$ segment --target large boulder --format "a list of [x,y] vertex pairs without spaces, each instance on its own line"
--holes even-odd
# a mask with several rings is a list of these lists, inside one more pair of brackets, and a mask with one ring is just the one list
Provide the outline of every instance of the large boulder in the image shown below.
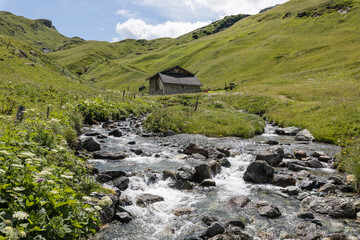
[[305,151],[301,150],[298,150],[294,151],[294,154],[295,158],[300,159],[306,158],[307,157],[307,153]]
[[275,133],[279,135],[290,135],[295,136],[300,130],[299,128],[295,127],[289,127],[285,128],[279,128],[275,130]]
[[100,159],[115,160],[119,160],[124,159],[128,156],[126,154],[122,153],[111,152],[105,151],[98,151],[93,153],[93,158],[96,159]]
[[201,164],[195,167],[195,171],[194,178],[195,182],[201,183],[203,180],[208,179],[212,179],[212,172],[210,166],[206,164]]
[[197,153],[202,155],[207,158],[209,157],[209,153],[208,150],[205,149],[200,147],[197,145],[193,143],[191,143],[183,150],[183,154],[184,153],[188,155],[189,155]]
[[136,201],[136,204],[141,207],[145,207],[151,204],[158,202],[164,201],[164,198],[160,196],[149,194],[143,194],[139,196]]
[[212,171],[214,175],[220,174],[222,169],[221,164],[218,162],[214,160],[209,163],[209,164]]
[[311,159],[313,160],[305,161],[305,165],[310,168],[324,168],[323,164],[318,160],[316,159]]
[[81,146],[86,150],[90,152],[99,151],[101,148],[101,144],[94,138],[92,137],[84,139],[81,143]]
[[305,211],[310,211],[315,212],[321,214],[325,214],[330,216],[334,218],[355,218],[356,214],[356,208],[353,201],[351,199],[345,198],[329,197],[325,198],[319,197],[307,197],[301,201],[301,208]]
[[269,148],[265,149],[267,150],[263,150],[256,156],[256,160],[263,160],[267,162],[269,164],[273,166],[281,162],[284,156],[284,149],[278,146],[274,146]]
[[243,179],[248,182],[261,183],[271,183],[274,173],[274,168],[270,166],[267,162],[263,161],[256,160],[256,161],[250,163],[246,170],[244,174]]
[[305,129],[301,131],[296,134],[295,139],[295,140],[300,141],[313,141],[314,139],[314,138],[310,132],[306,129]]

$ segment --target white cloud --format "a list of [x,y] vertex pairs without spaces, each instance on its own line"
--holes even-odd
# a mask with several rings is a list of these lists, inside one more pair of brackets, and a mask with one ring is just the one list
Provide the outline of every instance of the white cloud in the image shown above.
[[172,37],[174,38],[206,25],[210,22],[197,22],[193,23],[189,22],[184,22],[168,21],[164,23],[155,25],[148,24],[143,21],[144,20],[132,18],[123,23],[118,23],[116,27],[116,32],[120,35],[122,39],[128,38],[143,39],[152,39],[164,37]]
[[136,14],[129,11],[125,9],[120,9],[116,11],[116,15],[119,15],[127,18],[131,18],[136,16]]

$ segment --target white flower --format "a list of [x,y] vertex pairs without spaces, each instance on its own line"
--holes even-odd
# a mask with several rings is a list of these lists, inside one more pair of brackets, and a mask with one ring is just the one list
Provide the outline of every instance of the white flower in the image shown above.
[[18,157],[31,158],[36,156],[36,155],[30,152],[21,152],[18,156]]
[[28,213],[22,211],[18,211],[13,213],[13,218],[20,220],[23,220],[28,218],[29,217]]
[[11,154],[7,151],[5,150],[1,150],[3,151],[0,151],[0,153],[5,155],[9,155]]
[[47,177],[45,176],[51,175],[51,172],[47,171],[42,171],[38,173],[38,176],[43,177]]
[[85,212],[86,211],[90,213],[94,211],[94,209],[90,207],[89,208],[85,208]]
[[19,234],[21,238],[25,238],[26,236],[26,232],[22,231],[19,231]]
[[9,239],[14,239],[16,234],[15,233],[14,228],[10,227],[12,226],[8,226],[6,227],[2,230],[3,234],[4,232],[8,238]]
[[20,192],[25,190],[25,188],[21,187],[16,187],[12,189],[15,191],[16,191]]
[[16,164],[11,164],[12,167],[19,168],[24,168],[24,165]]
[[99,206],[94,206],[95,209],[99,211],[103,209]]
[[109,196],[105,196],[101,198],[101,200],[104,204],[105,206],[109,206],[113,203],[110,197]]
[[60,193],[56,190],[53,190],[49,192],[52,194],[56,194]]
[[5,174],[7,172],[5,170],[1,169],[0,170],[0,174]]
[[84,201],[90,202],[93,200],[91,198],[87,196],[83,196],[82,199]]
[[68,179],[72,179],[73,177],[74,176],[65,175],[61,175],[61,177]]

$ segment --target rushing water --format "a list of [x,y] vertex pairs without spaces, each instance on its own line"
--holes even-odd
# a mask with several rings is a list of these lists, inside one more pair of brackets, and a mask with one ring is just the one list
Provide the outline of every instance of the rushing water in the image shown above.
[[[116,240],[125,239],[183,239],[196,233],[203,231],[206,227],[201,220],[203,216],[216,216],[222,224],[230,219],[239,218],[245,219],[247,224],[245,230],[256,239],[277,239],[286,234],[295,235],[295,226],[298,221],[297,214],[299,207],[299,202],[295,197],[285,198],[276,193],[282,188],[268,184],[257,185],[244,182],[243,175],[248,165],[260,150],[270,146],[260,142],[271,140],[277,140],[288,154],[296,150],[304,150],[309,154],[315,151],[321,151],[333,157],[339,151],[338,147],[332,145],[317,143],[304,144],[296,141],[290,136],[281,136],[274,134],[274,127],[267,124],[265,133],[251,139],[229,138],[210,138],[199,135],[182,134],[169,137],[157,137],[145,138],[138,135],[139,130],[130,128],[130,122],[122,122],[120,127],[126,135],[120,138],[110,137],[103,139],[102,150],[118,152],[127,152],[129,157],[120,161],[90,160],[92,164],[101,171],[106,170],[121,170],[127,172],[130,177],[130,183],[128,189],[122,192],[122,198],[126,197],[131,200],[134,204],[124,208],[134,216],[134,220],[128,224],[114,223],[96,235],[94,239],[112,239]],[[222,172],[215,177],[216,187],[205,188],[197,187],[190,191],[173,189],[169,187],[170,179],[163,182],[161,172],[166,169],[174,170],[186,165],[194,166],[204,162],[179,153],[177,152],[187,146],[190,142],[206,147],[226,147],[231,149],[231,155],[228,159],[231,164],[230,168],[222,168]],[[254,202],[265,200],[273,203],[279,207],[282,216],[275,219],[269,219],[258,215],[255,208],[234,209],[226,203],[230,198],[239,195],[246,195]],[[360,232],[356,223],[351,220],[336,220],[325,217],[321,220],[323,225],[322,230],[327,233],[342,232],[348,235],[359,236]],[[147,208],[139,207],[135,203],[138,196],[145,193],[162,196],[165,201],[154,203]],[[326,176],[340,173],[325,167],[324,169],[312,170],[312,174],[320,176]],[[149,168],[156,172],[159,180],[154,182],[150,181],[144,171]],[[88,132],[96,131],[107,135],[108,131],[98,126],[84,130]],[[141,148],[144,152],[143,156],[138,156],[131,152],[129,148]],[[191,213],[180,216],[174,215],[175,211],[186,208]],[[129,145],[129,141],[135,141],[136,145]]]

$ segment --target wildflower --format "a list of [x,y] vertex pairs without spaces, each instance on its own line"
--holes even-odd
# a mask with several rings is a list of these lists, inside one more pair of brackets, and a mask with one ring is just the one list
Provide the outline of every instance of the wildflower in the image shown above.
[[90,213],[94,211],[94,209],[90,207],[89,208],[85,208],[85,212],[86,211]]
[[109,206],[113,203],[110,197],[109,196],[105,196],[101,198],[101,202],[102,200],[105,206]]
[[44,181],[46,179],[42,178],[37,178],[36,182],[37,180],[37,183],[40,183]]
[[5,174],[7,172],[5,170],[1,169],[0,170],[0,174]]
[[19,231],[19,234],[21,238],[25,238],[26,236],[26,232],[24,231]]
[[56,190],[53,190],[49,192],[52,194],[56,194],[60,193]]
[[50,184],[54,184],[56,182],[52,180],[48,180],[46,181]]
[[0,153],[6,155],[10,155],[10,153],[9,152],[5,150],[1,150]]
[[61,177],[68,179],[72,179],[73,177],[74,176],[65,175],[61,175]]
[[95,209],[99,211],[103,209],[99,206],[94,206],[94,210]]
[[38,173],[38,176],[43,177],[45,177],[52,174],[48,171],[42,171]]
[[12,167],[19,168],[24,168],[24,165],[18,164],[11,164]]
[[52,152],[57,153],[58,153],[58,150],[54,149],[51,149]]
[[16,187],[12,189],[15,191],[20,192],[25,190],[25,188],[21,187]]
[[82,199],[84,201],[90,202],[93,200],[91,198],[87,196],[83,196]]
[[14,239],[16,234],[14,230],[15,229],[10,226],[6,226],[2,231],[8,238],[9,239]]
[[18,156],[18,157],[23,158],[31,158],[37,156],[33,153],[29,152],[21,152]]
[[13,218],[20,220],[23,220],[28,218],[29,217],[28,213],[22,211],[18,211],[13,213]]

